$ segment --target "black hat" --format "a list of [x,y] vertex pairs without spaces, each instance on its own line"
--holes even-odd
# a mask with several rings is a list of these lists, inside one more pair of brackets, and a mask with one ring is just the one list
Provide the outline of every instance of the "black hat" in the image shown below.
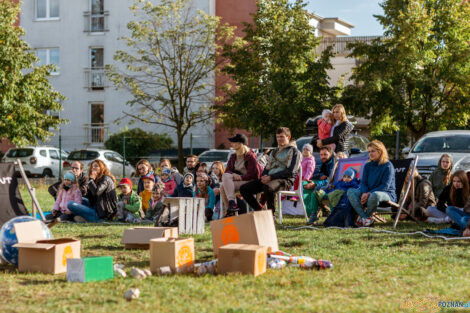
[[248,144],[248,139],[245,135],[239,133],[232,137],[227,139],[231,142],[238,142],[243,144],[246,145]]

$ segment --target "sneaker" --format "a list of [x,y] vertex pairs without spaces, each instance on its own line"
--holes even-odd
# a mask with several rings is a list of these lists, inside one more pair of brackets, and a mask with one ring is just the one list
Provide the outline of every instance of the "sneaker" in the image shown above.
[[317,214],[313,213],[312,213],[307,224],[314,224],[318,219]]
[[428,217],[427,222],[430,223],[437,224],[441,224],[446,223],[445,218],[438,218],[432,217]]
[[356,226],[360,227],[364,226],[363,223],[364,218],[363,220],[363,218],[359,216],[356,221]]
[[86,219],[82,218],[84,217],[79,216],[75,216],[74,219],[75,222],[79,223],[83,223],[87,222]]
[[371,217],[367,217],[369,218],[362,219],[362,223],[364,227],[368,227],[372,225],[374,223],[374,219]]

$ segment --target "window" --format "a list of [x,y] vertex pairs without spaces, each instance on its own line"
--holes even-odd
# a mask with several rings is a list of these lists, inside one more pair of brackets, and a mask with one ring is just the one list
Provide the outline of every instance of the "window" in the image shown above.
[[57,159],[58,161],[59,157],[59,156],[56,150],[49,150],[49,152],[51,159]]
[[104,80],[105,76],[104,71],[104,52],[103,48],[90,48],[90,64],[91,68],[90,73],[90,80],[91,86],[88,86],[93,90],[103,90],[104,86]]
[[91,7],[91,31],[94,32],[101,32],[105,30],[104,15],[104,0],[92,0]]
[[102,103],[92,103],[91,106],[91,142],[94,143],[100,143],[104,142],[104,104]]
[[34,151],[33,149],[25,148],[21,149],[10,149],[8,152],[6,156],[12,158],[17,157],[15,158],[22,157],[27,157],[32,155]]
[[60,72],[60,67],[59,49],[57,48],[48,48],[46,49],[38,49],[36,50],[36,54],[39,59],[38,65],[42,66],[45,65],[52,64],[56,66],[55,72],[51,72],[52,75],[58,75]]
[[43,20],[52,19],[58,19],[59,17],[59,0],[36,0],[36,18],[39,19],[45,19]]
[[47,153],[46,150],[40,150],[39,153],[41,156],[46,157],[47,157]]

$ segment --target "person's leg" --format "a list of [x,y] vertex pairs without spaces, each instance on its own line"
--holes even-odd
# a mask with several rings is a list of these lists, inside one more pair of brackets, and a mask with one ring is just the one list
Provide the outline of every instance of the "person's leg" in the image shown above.
[[351,188],[347,190],[347,196],[350,203],[356,213],[362,218],[367,218],[367,216],[363,208],[360,199],[361,201],[361,196],[362,194],[360,190]]
[[210,208],[205,208],[205,215],[208,222],[210,222],[212,220],[213,210]]
[[224,173],[222,176],[222,185],[224,190],[224,205],[228,206],[228,201],[232,200],[233,202],[235,199],[235,189],[234,185],[233,176],[231,173]]
[[260,181],[262,180],[257,179],[242,185],[240,188],[240,192],[244,199],[255,211],[259,211],[262,209],[260,205],[254,196],[254,195],[259,193],[263,191],[263,188],[264,184]]
[[88,207],[91,207],[91,205],[88,199],[84,197],[82,197],[82,204]]
[[[313,223],[313,222],[317,220],[317,215],[319,203],[318,202],[314,189],[305,189],[304,187],[303,192],[303,198],[307,214],[310,218],[309,222]],[[306,185],[308,182],[303,181],[303,185]]]
[[426,209],[426,212],[429,217],[438,218],[444,218],[448,215],[447,214],[437,209],[437,207],[433,206],[431,206]]
[[465,212],[461,209],[453,206],[449,206],[446,210],[447,215],[449,216],[454,223],[458,225],[458,226],[461,230],[465,229],[469,219],[470,219],[470,214],[469,214]]
[[96,222],[100,219],[99,218],[95,210],[95,209],[86,206],[82,204],[77,203],[73,201],[71,201],[67,203],[67,208],[75,215],[83,217],[86,220],[90,222]]
[[272,210],[272,211],[274,215],[275,209],[275,201],[276,193],[281,190],[287,190],[291,187],[291,183],[288,180],[284,179],[276,179],[271,181],[267,184],[263,184],[263,191],[266,198],[267,208],[268,210]]
[[117,204],[117,213],[116,215],[119,220],[125,219],[126,217],[124,212],[125,208],[125,204],[121,201],[120,200]]
[[376,211],[379,204],[380,203],[386,201],[391,201],[390,197],[387,193],[379,191],[375,191],[377,192],[372,192],[369,196],[367,203],[367,206],[366,217],[371,217],[372,214]]

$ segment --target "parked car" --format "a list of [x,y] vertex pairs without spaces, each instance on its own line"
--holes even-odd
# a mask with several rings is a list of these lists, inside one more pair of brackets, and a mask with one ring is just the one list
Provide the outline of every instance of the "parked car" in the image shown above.
[[223,150],[211,149],[203,152],[198,156],[199,162],[203,162],[207,164],[209,169],[212,165],[212,163],[216,161],[221,161],[226,167],[230,155],[235,151],[231,150]]
[[13,162],[20,159],[27,176],[40,177],[56,177],[59,175],[60,155],[61,154],[63,160],[69,155],[64,151],[51,146],[39,146],[37,147],[31,146],[20,148],[10,148],[2,159],[3,162]]
[[[111,150],[97,149],[84,149],[82,150],[76,150],[71,152],[63,163],[64,170],[69,170],[73,161],[80,161],[84,163],[86,171],[90,162],[96,159],[103,161],[107,166],[111,173],[117,178],[122,177],[123,171],[123,158],[120,154],[116,152]],[[135,168],[126,161],[125,162],[126,176],[134,176],[135,172]]]
[[418,156],[418,162],[417,167],[420,174],[424,176],[430,175],[438,166],[438,162],[443,153],[451,155],[453,162],[453,171],[458,170],[470,171],[470,130],[450,130],[448,131],[439,131],[427,133],[416,142],[411,149],[407,148],[403,149],[403,153],[408,153],[408,157],[411,158]]

